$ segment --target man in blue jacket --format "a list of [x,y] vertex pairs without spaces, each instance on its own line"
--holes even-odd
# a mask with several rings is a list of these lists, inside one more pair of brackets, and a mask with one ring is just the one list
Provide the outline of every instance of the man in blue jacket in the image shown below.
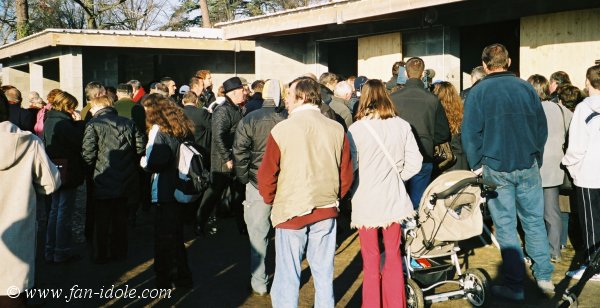
[[462,126],[462,142],[470,167],[483,173],[484,178],[497,184],[497,197],[488,200],[489,209],[496,229],[496,237],[500,245],[503,262],[504,285],[494,286],[492,290],[495,294],[514,300],[524,300],[523,284],[525,277],[525,267],[523,253],[517,231],[517,216],[525,233],[526,251],[533,261],[533,274],[537,281],[538,287],[545,293],[554,293],[554,286],[551,281],[553,267],[550,261],[549,246],[543,216],[544,210],[543,193],[539,168],[542,164],[543,150],[547,137],[547,123],[540,99],[531,85],[507,71],[511,61],[505,47],[499,43],[485,47],[482,53],[482,63],[487,74],[469,94],[465,103],[464,120]]

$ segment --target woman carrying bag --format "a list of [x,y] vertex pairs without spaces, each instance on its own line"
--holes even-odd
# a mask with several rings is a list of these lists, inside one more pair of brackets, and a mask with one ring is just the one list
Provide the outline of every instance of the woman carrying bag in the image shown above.
[[[409,123],[399,117],[386,91],[385,84],[378,80],[369,80],[363,87],[355,122],[348,130],[354,169],[357,174],[356,180],[358,184],[352,200],[352,210],[351,227],[358,228],[363,262],[363,307],[405,307],[405,291],[401,255],[400,256],[401,221],[413,215],[413,206],[403,183],[419,172],[421,168],[422,158]],[[378,236],[379,229],[382,233],[386,254],[385,265],[380,273],[380,256]]]

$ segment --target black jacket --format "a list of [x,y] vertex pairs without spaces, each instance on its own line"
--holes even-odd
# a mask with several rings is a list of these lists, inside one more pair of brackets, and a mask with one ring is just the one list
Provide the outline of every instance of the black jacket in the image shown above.
[[201,147],[203,157],[206,157],[205,163],[209,166],[210,159],[211,144],[212,132],[211,121],[212,115],[207,109],[203,108],[198,108],[194,106],[190,105],[185,105],[183,109],[184,113],[194,124],[194,138],[197,145]]
[[82,157],[88,173],[92,176],[94,183],[93,197],[97,199],[107,199],[129,197],[130,201],[137,200],[139,188],[137,167],[139,163],[139,157],[144,154],[146,141],[145,135],[138,131],[133,121],[118,115],[116,109],[109,107],[98,111],[88,123],[85,128],[82,150]]
[[226,168],[226,161],[233,160],[232,147],[237,125],[242,118],[242,111],[240,107],[235,105],[227,96],[226,101],[221,105],[216,107],[212,116],[212,131],[211,154],[211,172],[231,172],[233,171]]
[[262,93],[260,92],[255,92],[248,100],[244,107],[245,109],[244,115],[246,115],[251,112],[262,108],[263,102]]
[[287,118],[287,110],[275,106],[273,100],[265,100],[262,108],[249,114],[241,120],[237,127],[233,147],[235,173],[239,181],[244,184],[251,183],[254,187],[258,188],[257,179],[257,173],[261,163],[265,151],[267,140],[272,128],[278,123]]
[[207,107],[213,102],[216,100],[215,94],[209,89],[205,89],[200,96],[199,99],[202,103],[202,107]]
[[151,192],[151,202],[164,204],[177,202],[174,196],[177,173],[177,154],[179,146],[181,142],[172,135],[161,132],[155,124],[149,132],[148,146],[146,148],[146,155],[142,160],[142,167],[148,172],[153,173],[152,177]]
[[411,124],[415,136],[418,136],[417,141],[424,162],[432,162],[433,151],[434,145],[440,144],[450,140],[450,133],[448,121],[444,110],[438,98],[425,89],[422,80],[411,78],[407,80],[405,87],[391,95],[392,100],[399,114],[399,116]]
[[44,123],[44,127],[43,138],[47,154],[55,163],[57,159],[66,159],[68,163],[67,168],[68,179],[67,183],[62,183],[61,187],[72,188],[79,186],[84,180],[83,162],[81,156],[81,152],[84,128],[84,121],[74,121],[68,113],[51,109],[46,114],[46,119]]
[[23,109],[20,104],[8,104],[9,110],[9,121],[24,131],[29,131],[33,133],[34,131],[34,127],[37,113],[37,109]]

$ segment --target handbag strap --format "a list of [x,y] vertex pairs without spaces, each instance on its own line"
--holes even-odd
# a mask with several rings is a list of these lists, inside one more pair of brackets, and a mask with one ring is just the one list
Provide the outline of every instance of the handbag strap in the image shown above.
[[567,133],[567,128],[563,110],[559,104],[558,102],[557,104],[556,104],[559,109],[561,113],[563,122],[564,134],[565,139],[566,139]]
[[372,127],[368,122],[369,121],[363,121],[364,124],[367,129],[379,146],[381,150],[384,154],[392,166],[392,170],[396,170],[396,172],[395,172],[400,180],[401,180],[400,173],[391,155],[387,149],[384,146],[382,141]]

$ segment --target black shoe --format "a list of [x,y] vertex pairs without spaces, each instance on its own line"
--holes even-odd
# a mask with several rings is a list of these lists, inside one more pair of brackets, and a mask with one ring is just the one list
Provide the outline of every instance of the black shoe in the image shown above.
[[56,258],[53,262],[55,264],[65,264],[75,262],[81,260],[81,256],[76,254],[75,255],[71,255],[66,258],[62,260],[58,260],[57,262]]
[[112,260],[109,258],[94,258],[93,260],[92,258],[92,263],[100,265],[102,264],[106,264],[110,262]]
[[175,287],[178,288],[192,289],[193,287],[193,280],[190,278],[186,278],[184,279],[180,279],[174,282]]

